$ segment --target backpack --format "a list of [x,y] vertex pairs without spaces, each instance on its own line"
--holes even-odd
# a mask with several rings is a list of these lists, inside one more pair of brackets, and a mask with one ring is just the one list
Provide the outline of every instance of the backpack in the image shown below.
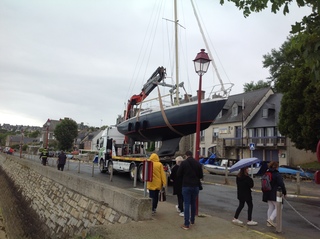
[[272,177],[272,172],[268,171],[261,177],[261,188],[262,192],[266,192],[271,191],[272,187],[271,185]]

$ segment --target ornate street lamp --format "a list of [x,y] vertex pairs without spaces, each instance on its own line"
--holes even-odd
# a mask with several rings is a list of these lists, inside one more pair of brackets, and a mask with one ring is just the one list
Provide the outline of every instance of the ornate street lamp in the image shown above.
[[197,106],[197,112],[196,131],[196,141],[195,148],[196,150],[195,155],[195,159],[199,161],[200,149],[200,133],[201,113],[201,105],[202,77],[207,71],[211,60],[209,59],[208,55],[205,51],[205,49],[201,49],[201,52],[199,52],[194,60],[194,65],[196,73],[199,75],[199,88],[197,94],[198,103]]
[[[203,48],[202,50],[201,48],[201,52],[199,52],[194,60],[194,65],[196,73],[199,75],[199,88],[197,94],[198,103],[197,106],[197,111],[196,132],[196,142],[195,147],[196,151],[195,154],[195,158],[198,162],[199,161],[200,149],[200,131],[201,111],[201,103],[202,79],[202,75],[206,73],[208,69],[211,60],[209,59],[208,55]],[[199,195],[196,199],[196,215],[198,215],[198,207]]]
[[46,123],[47,128],[46,129],[46,148],[48,149],[49,134],[49,128],[51,121],[50,123],[50,119],[48,119]]

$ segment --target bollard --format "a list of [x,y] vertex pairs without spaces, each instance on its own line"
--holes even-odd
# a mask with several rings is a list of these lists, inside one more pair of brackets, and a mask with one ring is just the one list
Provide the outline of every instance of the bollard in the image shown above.
[[79,159],[78,169],[78,173],[80,173],[80,161]]
[[112,183],[113,179],[113,165],[111,162],[109,166],[110,172],[110,180]]
[[134,182],[133,187],[136,188],[137,180],[137,167],[135,164],[134,171]]
[[228,176],[228,166],[226,163],[225,168],[225,184],[228,185],[229,185]]
[[68,162],[67,167],[68,172],[69,170],[69,165],[70,159],[68,157],[68,161],[67,159]]
[[282,231],[282,193],[281,191],[277,191],[277,209],[276,226],[276,232],[277,232],[281,233]]
[[94,177],[94,161],[92,164],[92,177]]
[[300,195],[300,181],[301,177],[300,176],[300,172],[297,172],[296,175],[296,184],[297,188],[296,193],[298,195]]

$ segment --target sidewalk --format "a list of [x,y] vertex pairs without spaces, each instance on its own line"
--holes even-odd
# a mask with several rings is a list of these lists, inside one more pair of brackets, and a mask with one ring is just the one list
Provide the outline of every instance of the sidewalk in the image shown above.
[[183,223],[183,218],[176,212],[175,205],[167,202],[159,202],[157,212],[150,221],[137,222],[133,222],[126,224],[119,224],[96,228],[92,230],[92,234],[97,236],[98,235],[104,236],[104,238],[121,239],[125,238],[136,239],[147,239],[151,238],[158,239],[185,239],[189,238],[198,239],[196,238],[207,239],[211,238],[220,239],[230,238],[234,239],[279,238],[284,238],[282,237],[278,237],[271,233],[269,234],[265,234],[255,230],[255,226],[246,226],[248,225],[240,226],[236,225],[231,222],[220,218],[207,215],[201,215],[201,211],[195,220],[195,224],[188,230],[184,230],[180,227]]
[[[158,239],[166,238],[167,239],[207,239],[211,238],[220,239],[230,238],[235,239],[242,239],[269,238],[280,239],[285,238],[284,235],[278,235],[274,233],[258,231],[257,227],[244,225],[245,226],[239,226],[234,224],[228,220],[222,219],[216,216],[204,215],[199,212],[199,216],[196,218],[195,225],[191,226],[189,230],[183,230],[181,227],[184,219],[177,213],[174,204],[167,202],[159,202],[157,212],[150,221],[134,222],[126,224],[108,225],[110,226],[92,229],[93,235],[100,235],[106,238],[119,239],[131,237],[129,239],[147,239],[151,238]],[[296,196],[296,191],[297,187],[295,182],[290,180],[286,180],[286,185],[289,197],[303,197],[320,199],[320,185],[317,185],[312,182],[301,182],[301,194]],[[205,177],[205,184],[224,184],[224,179],[223,177],[213,180],[208,177]],[[254,178],[255,186],[254,190],[261,192],[259,178]],[[230,177],[229,184],[228,186],[235,187],[235,177]]]

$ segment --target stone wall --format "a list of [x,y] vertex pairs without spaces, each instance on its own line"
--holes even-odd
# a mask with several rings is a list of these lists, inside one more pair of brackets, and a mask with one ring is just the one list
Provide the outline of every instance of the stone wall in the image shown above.
[[126,223],[135,220],[147,220],[151,218],[151,200],[146,198],[131,194],[125,190],[102,184],[82,178],[76,175],[72,175],[52,169],[30,161],[9,156],[4,157],[0,154],[0,165],[6,173],[13,181],[15,185],[22,193],[24,197],[30,204],[29,206],[39,215],[46,228],[46,231],[50,232],[50,238],[66,238],[71,235],[86,235],[90,228],[96,226],[100,226],[117,223]]

